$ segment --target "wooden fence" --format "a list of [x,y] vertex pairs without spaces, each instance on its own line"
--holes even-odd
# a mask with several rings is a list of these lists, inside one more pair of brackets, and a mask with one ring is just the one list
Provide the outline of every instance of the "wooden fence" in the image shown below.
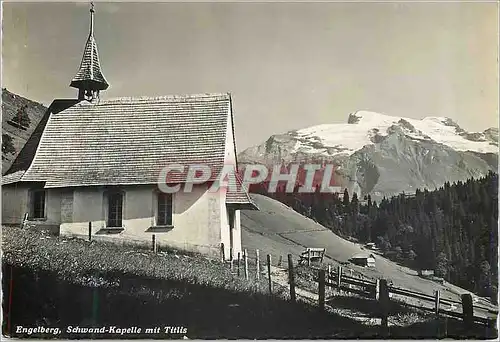
[[[387,330],[390,302],[392,298],[400,299],[403,305],[416,308],[434,313],[438,319],[441,316],[457,318],[463,320],[465,326],[471,326],[477,323],[491,327],[495,327],[498,311],[479,305],[474,305],[471,294],[463,294],[460,301],[442,298],[439,289],[431,295],[394,286],[385,279],[374,279],[353,276],[351,269],[348,275],[342,266],[338,266],[337,271],[332,271],[329,265],[328,270],[320,269],[311,267],[319,272],[315,280],[318,284],[318,307],[323,310],[326,304],[331,298],[326,298],[326,289],[331,288],[341,293],[349,293],[376,300],[381,310],[381,324],[383,331]],[[288,254],[288,281],[290,292],[290,299],[296,302],[296,281],[292,254]],[[245,279],[249,279],[248,253],[245,248],[242,255],[238,252],[237,263],[237,275],[240,275],[241,258],[243,258],[244,275]],[[271,257],[269,253],[266,258],[267,268],[267,280],[269,288],[269,293],[273,294],[273,286],[271,268]],[[231,250],[229,260],[227,260],[223,250],[225,245],[221,244],[221,258],[224,263],[230,263],[231,270],[233,270],[233,254]],[[260,278],[260,261],[259,250],[255,250],[256,279]],[[485,314],[494,314],[495,318],[478,316],[480,310]],[[447,310],[443,305],[457,308],[461,307],[460,311]],[[411,304],[412,300],[419,300],[419,305]],[[283,259],[281,255],[277,266],[280,267]]]
[[[255,280],[260,281],[261,275],[261,261],[260,252],[258,249],[251,255],[249,254],[247,249],[237,253],[236,257],[230,248],[229,259],[226,258],[225,249],[223,242],[220,248],[220,255],[222,263],[229,264],[230,270],[238,276],[243,275],[246,281],[250,279],[250,266],[253,265],[255,266]],[[267,270],[267,281],[268,285],[269,293],[273,294],[273,284],[272,280],[271,267],[272,259],[270,254],[267,254],[266,258]],[[252,261],[249,265],[249,259]],[[236,272],[234,271],[234,267],[236,267]],[[281,257],[279,262],[281,264]]]
[[[340,292],[346,292],[377,300],[382,310],[382,325],[387,326],[387,317],[390,298],[400,297],[406,306],[410,306],[435,313],[437,317],[442,316],[448,316],[464,320],[465,325],[471,326],[475,323],[478,323],[490,326],[495,326],[496,319],[474,315],[474,311],[482,310],[491,314],[498,315],[498,311],[494,310],[478,305],[473,305],[472,296],[469,294],[463,294],[460,301],[442,298],[439,289],[435,291],[434,295],[431,295],[389,285],[385,279],[372,280],[364,278],[358,278],[344,274],[342,266],[339,266],[336,272],[329,272],[325,270],[319,270],[319,275],[316,279],[319,283],[319,307],[324,308],[326,299],[325,294],[326,287],[333,288]],[[442,307],[443,304],[462,308],[461,312],[447,310]],[[410,303],[410,298],[429,303],[429,305],[415,305]]]
[[[318,307],[324,310],[326,302],[331,298],[326,298],[326,289],[331,288],[341,293],[349,293],[376,300],[381,309],[382,326],[386,328],[387,324],[388,311],[391,299],[400,299],[403,305],[416,308],[434,313],[438,317],[442,316],[462,319],[465,325],[471,326],[475,323],[491,326],[495,326],[497,318],[484,317],[477,315],[481,309],[484,314],[498,315],[498,311],[479,305],[474,305],[470,294],[463,294],[460,301],[442,298],[439,289],[432,295],[394,286],[385,279],[372,279],[364,277],[357,277],[352,274],[352,269],[349,275],[342,266],[338,266],[337,271],[332,271],[330,265],[327,270],[311,267],[319,272],[315,279],[318,283]],[[288,280],[291,300],[296,302],[296,281],[292,254],[288,254]],[[245,279],[249,279],[248,253],[246,248],[241,256],[238,252],[237,265],[237,274],[240,275],[241,257],[243,260],[244,273]],[[269,288],[269,293],[273,293],[273,286],[271,268],[271,254],[266,256],[267,270],[267,280]],[[260,260],[259,251],[255,250],[256,279],[260,278]],[[224,253],[224,246],[221,245],[221,257],[224,263],[229,262],[233,270],[233,253],[230,253],[230,260],[226,260]],[[449,310],[442,306],[456,307],[457,311]],[[412,304],[412,300],[419,300],[419,305]],[[279,257],[278,268],[282,262],[282,256]]]
[[[325,309],[325,303],[331,298],[326,298],[326,288],[332,288],[341,293],[350,293],[376,300],[381,309],[382,327],[387,327],[388,310],[391,298],[399,297],[404,305],[435,313],[436,317],[447,316],[462,319],[465,325],[472,326],[475,322],[492,327],[495,326],[498,311],[479,305],[474,305],[471,294],[463,294],[460,301],[442,298],[439,290],[435,291],[434,295],[427,294],[411,290],[393,286],[384,279],[373,279],[353,276],[351,269],[349,275],[344,272],[344,268],[340,266],[333,272],[330,265],[327,270],[311,267],[319,272],[315,279],[318,283],[318,305],[320,309]],[[224,244],[221,244],[220,252],[221,262],[229,264],[232,273],[235,266],[238,277],[243,273],[245,279],[249,281],[249,255],[247,249],[237,253],[237,257],[230,249],[229,259],[226,258]],[[296,281],[292,254],[288,254],[288,280],[291,300],[296,302]],[[272,256],[268,253],[266,257],[268,292],[273,294],[273,285],[271,268],[272,264]],[[261,262],[259,250],[255,250],[255,278],[259,282],[261,274],[260,262]],[[462,312],[444,309],[441,305],[448,305],[457,308],[461,306]],[[496,318],[473,315],[480,310],[494,316]],[[428,305],[416,305],[411,303],[411,299],[422,301]],[[157,251],[155,235],[152,235],[152,250]],[[281,267],[283,256],[279,256],[277,266]],[[89,223],[89,241],[91,238],[91,227]]]

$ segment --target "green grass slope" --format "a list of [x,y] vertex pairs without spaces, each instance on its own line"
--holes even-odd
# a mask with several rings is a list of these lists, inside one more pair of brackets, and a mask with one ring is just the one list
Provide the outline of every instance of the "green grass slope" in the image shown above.
[[[264,277],[258,282],[254,278],[247,280],[230,271],[228,265],[196,254],[180,254],[172,250],[164,250],[156,254],[149,250],[130,246],[55,237],[40,231],[10,227],[2,227],[2,240],[3,331],[3,335],[19,338],[52,338],[52,335],[16,333],[16,326],[32,327],[39,326],[59,328],[61,332],[57,337],[73,339],[106,338],[159,338],[180,339],[185,335],[191,339],[214,339],[295,338],[300,339],[369,336],[378,336],[378,327],[367,328],[357,321],[331,313],[318,311],[316,307],[301,302],[292,303],[283,296],[275,292],[269,295]],[[141,327],[144,331],[140,334],[74,334],[66,330],[68,326],[93,327]],[[175,335],[163,333],[163,326],[180,326],[188,328],[185,333]],[[145,333],[144,328],[161,327],[160,333]]]

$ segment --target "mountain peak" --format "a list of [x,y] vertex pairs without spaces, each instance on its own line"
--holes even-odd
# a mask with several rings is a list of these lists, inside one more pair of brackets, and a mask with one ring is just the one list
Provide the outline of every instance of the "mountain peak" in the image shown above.
[[426,117],[421,120],[423,121],[429,121],[434,122],[445,125],[446,126],[455,127],[457,130],[457,132],[464,132],[464,130],[454,121],[451,118],[447,117]]
[[349,114],[348,120],[348,124],[357,124],[376,125],[383,122],[394,121],[398,118],[384,114],[371,111],[360,110]]
[[321,154],[328,156],[335,154],[351,155],[365,146],[375,144],[385,137],[396,133],[405,135],[407,139],[415,141],[424,141],[438,143],[459,151],[470,151],[482,153],[498,153],[498,138],[493,130],[481,133],[467,132],[451,119],[446,117],[426,117],[422,119],[413,119],[405,117],[393,116],[366,110],[360,110],[349,114],[347,124],[324,124],[293,131],[296,142],[294,150],[305,153]]
[[496,168],[498,160],[498,129],[489,129],[482,132],[467,132],[451,119],[446,117],[427,117],[419,119],[388,115],[370,111],[360,110],[349,114],[347,123],[323,124],[309,127],[274,136],[268,142],[243,151],[239,156],[239,162],[257,161],[272,164],[283,161],[292,162],[302,161],[311,162],[325,161],[334,164],[340,181],[351,191],[371,194],[372,198],[395,194],[403,191],[412,193],[417,188],[433,189],[447,181],[462,180],[483,175]]

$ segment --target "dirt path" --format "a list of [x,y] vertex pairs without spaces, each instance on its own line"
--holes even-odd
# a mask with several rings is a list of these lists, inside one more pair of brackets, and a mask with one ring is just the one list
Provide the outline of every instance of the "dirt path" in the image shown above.
[[[271,273],[273,282],[278,284],[283,287],[289,288],[288,277],[288,270],[284,269],[273,266],[271,266]],[[318,294],[313,293],[303,289],[296,287],[296,294],[299,299],[306,299],[307,301],[317,303],[319,298]]]
[[[325,304],[325,310],[342,316],[347,317],[360,322],[367,325],[381,325],[381,319],[377,318],[371,317],[365,313],[355,310],[348,309],[342,308],[343,309],[334,308],[327,304]],[[272,282],[289,289],[288,278],[288,273],[286,269],[279,268],[271,265]],[[318,304],[319,297],[317,293],[313,293],[307,290],[300,288],[296,285],[296,291],[297,299],[301,300],[314,305]]]

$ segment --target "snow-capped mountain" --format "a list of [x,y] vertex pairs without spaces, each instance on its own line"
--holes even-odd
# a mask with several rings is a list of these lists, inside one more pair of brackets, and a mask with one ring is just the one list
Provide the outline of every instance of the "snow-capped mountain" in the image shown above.
[[347,124],[324,124],[272,136],[263,144],[249,148],[239,154],[239,162],[244,164],[254,162],[264,163],[269,165],[282,162],[330,162],[336,164],[339,182],[350,190],[362,195],[370,193],[375,198],[397,194],[401,192],[411,193],[417,188],[433,189],[443,185],[446,180],[451,182],[484,175],[490,170],[497,170],[498,160],[498,128],[491,128],[479,133],[467,132],[449,118],[441,117],[429,117],[419,120],[402,117],[396,117],[368,111],[359,111],[349,115]]

